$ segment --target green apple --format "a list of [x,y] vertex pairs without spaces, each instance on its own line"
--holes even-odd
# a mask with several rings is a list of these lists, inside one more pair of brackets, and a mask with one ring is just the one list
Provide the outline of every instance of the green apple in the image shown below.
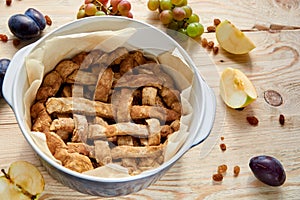
[[225,50],[230,53],[235,54],[245,54],[249,52],[256,47],[254,43],[241,31],[237,28],[230,22],[227,20],[223,20],[216,28],[216,38],[220,46]]
[[2,171],[5,175],[0,177],[0,200],[7,200],[11,199],[16,200],[28,200],[37,199],[39,195],[43,192],[45,183],[44,184],[44,179],[42,175],[36,167],[30,163],[25,161],[17,161],[12,163],[9,168],[7,174],[3,169]]
[[220,94],[222,98],[226,105],[232,108],[236,109],[245,107],[257,99],[257,93],[255,88],[252,83],[244,73],[237,69],[235,69],[228,67],[222,72],[220,80]]

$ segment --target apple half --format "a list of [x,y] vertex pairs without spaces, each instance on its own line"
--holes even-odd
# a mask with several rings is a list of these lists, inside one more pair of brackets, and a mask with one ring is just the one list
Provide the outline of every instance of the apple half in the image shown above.
[[236,109],[245,107],[257,99],[257,93],[255,88],[252,83],[244,73],[237,69],[234,69],[230,67],[228,67],[222,72],[220,80],[220,94],[222,98],[226,105],[232,108]]
[[45,184],[44,179],[42,175],[36,167],[30,163],[25,161],[16,161],[11,164],[9,168],[7,173],[2,169],[4,176],[0,176],[0,200],[7,200],[11,199],[16,200],[27,200],[38,199],[39,195],[43,192]]
[[216,28],[216,38],[220,46],[225,50],[230,53],[235,54],[245,54],[249,52],[256,47],[252,41],[241,31],[237,28],[230,22],[227,20],[223,20]]

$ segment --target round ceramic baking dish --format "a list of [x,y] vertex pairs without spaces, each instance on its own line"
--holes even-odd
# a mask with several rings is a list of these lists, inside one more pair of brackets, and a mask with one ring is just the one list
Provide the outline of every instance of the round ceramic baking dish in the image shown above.
[[[191,148],[205,140],[208,136],[212,128],[215,116],[216,106],[216,100],[213,91],[201,77],[195,65],[185,50],[173,39],[162,31],[146,23],[131,19],[122,17],[102,16],[104,17],[90,17],[74,21],[62,26],[55,30],[47,34],[34,43],[25,47],[18,51],[12,59],[4,80],[3,87],[3,94],[5,99],[13,110],[20,128],[24,136],[28,142],[40,159],[42,163],[52,177],[58,180],[63,184],[80,192],[100,196],[118,196],[125,195],[139,191],[149,186],[161,178],[167,171],[171,167]],[[127,42],[136,47],[143,49],[172,49],[177,48],[182,55],[184,59],[191,68],[194,74],[194,88],[191,94],[190,103],[193,108],[193,114],[189,129],[190,134],[183,145],[173,157],[158,167],[141,174],[133,176],[121,178],[102,178],[83,174],[67,169],[48,157],[36,144],[27,129],[24,122],[24,117],[25,109],[23,100],[25,93],[29,86],[27,78],[27,73],[24,64],[26,56],[45,41],[53,37],[68,34],[106,30],[120,30],[128,27],[132,27],[137,29],[136,33]]]

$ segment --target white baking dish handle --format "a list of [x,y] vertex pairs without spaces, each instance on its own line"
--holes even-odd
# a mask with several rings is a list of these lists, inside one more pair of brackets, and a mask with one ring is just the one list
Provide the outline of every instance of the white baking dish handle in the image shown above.
[[194,141],[191,146],[191,148],[199,144],[205,140],[209,135],[212,129],[214,122],[215,118],[216,106],[216,98],[214,93],[212,89],[203,81],[202,83],[204,87],[202,88],[206,91],[203,92],[205,99],[205,113],[202,124],[199,129]]
[[7,103],[13,108],[13,88],[15,83],[16,83],[15,79],[18,72],[23,66],[25,56],[30,49],[32,48],[32,44],[25,47],[24,47],[18,51],[16,53],[11,60],[10,64],[9,64],[8,68],[4,77],[3,86],[2,85],[3,96]]

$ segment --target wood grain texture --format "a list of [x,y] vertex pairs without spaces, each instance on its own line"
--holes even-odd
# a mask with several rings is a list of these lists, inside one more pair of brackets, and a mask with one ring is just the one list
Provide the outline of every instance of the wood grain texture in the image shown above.
[[[231,21],[247,35],[258,46],[247,55],[235,56],[227,53],[221,49],[217,55],[197,45],[195,49],[187,49],[194,60],[203,77],[215,91],[218,104],[217,109],[216,120],[211,134],[205,142],[189,150],[158,182],[146,189],[134,194],[117,199],[146,199],[203,199],[207,200],[224,199],[299,199],[300,191],[300,91],[300,64],[299,60],[300,48],[300,30],[264,31],[259,31],[253,28],[257,24],[268,26],[272,23],[287,26],[300,26],[300,4],[298,0],[188,0],[194,11],[199,14],[204,25],[212,25],[214,18],[227,19]],[[40,199],[45,200],[63,199],[74,200],[94,200],[103,198],[85,195],[67,188],[48,175],[35,154],[24,138],[16,122],[13,112],[3,99],[0,99],[0,168],[7,169],[10,163],[17,160],[26,160],[34,164],[42,173],[46,181],[46,187]],[[10,40],[6,43],[0,42],[0,58],[12,58],[17,50],[31,41],[22,44],[16,48],[12,44],[13,37],[8,30],[7,23],[9,16],[16,13],[23,13],[28,7],[35,7],[51,17],[54,25],[46,28],[46,33],[76,18],[76,13],[83,0],[66,0],[46,1],[24,0],[20,1],[14,0],[11,6],[7,7],[4,0],[0,4],[0,32],[8,35]],[[239,68],[253,81],[259,96],[255,102],[241,111],[229,109],[223,104],[218,92],[219,74],[227,67]],[[269,187],[256,180],[248,167],[248,163],[251,157],[263,154],[271,155],[279,159],[284,166],[287,174],[287,179],[284,185],[280,187]],[[148,11],[146,7],[146,0],[131,0],[135,19],[141,20],[162,28],[156,13]],[[283,104],[278,107],[269,106],[264,99],[264,91],[271,89],[275,90],[283,96]],[[228,171],[221,183],[213,183],[211,176],[217,171],[217,165],[228,164]],[[245,117],[255,115],[259,120],[259,125],[255,127],[248,124]],[[233,168],[237,164],[242,169],[238,177],[233,177]],[[213,41],[217,44],[214,33],[204,33],[203,37]],[[285,114],[285,125],[281,126],[278,120],[280,114]],[[227,150],[223,153],[218,146],[223,142],[227,145]],[[226,138],[221,142],[220,136]]]

